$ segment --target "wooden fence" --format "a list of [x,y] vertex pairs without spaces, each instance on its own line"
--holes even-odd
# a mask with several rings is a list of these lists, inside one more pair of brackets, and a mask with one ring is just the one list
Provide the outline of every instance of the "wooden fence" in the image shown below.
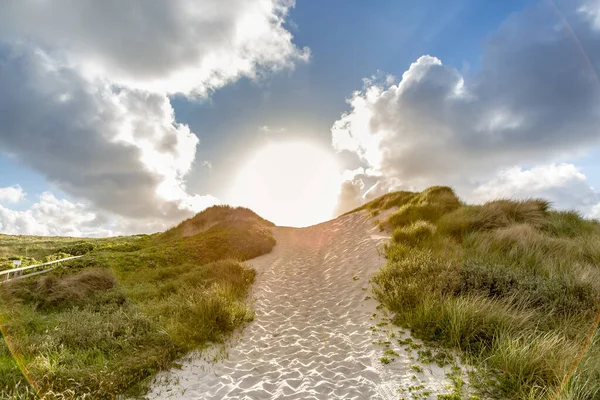
[[56,264],[66,261],[76,259],[84,256],[74,256],[58,260],[56,260],[40,264],[32,265],[8,270],[0,271],[0,283],[6,282],[10,280],[24,278],[45,273],[50,271],[54,269]]

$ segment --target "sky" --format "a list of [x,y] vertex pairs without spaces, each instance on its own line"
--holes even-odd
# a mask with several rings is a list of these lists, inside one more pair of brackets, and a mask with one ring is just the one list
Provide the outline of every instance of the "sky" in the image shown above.
[[600,218],[600,104],[600,0],[531,0],[381,1],[199,0],[57,1],[19,0],[0,3],[0,233],[46,235],[101,236],[159,232],[215,203],[247,206],[279,225],[304,226],[325,221],[392,190],[420,190],[433,185],[449,185],[466,201],[479,203],[498,198],[547,197],[556,209],[573,209],[590,218]]

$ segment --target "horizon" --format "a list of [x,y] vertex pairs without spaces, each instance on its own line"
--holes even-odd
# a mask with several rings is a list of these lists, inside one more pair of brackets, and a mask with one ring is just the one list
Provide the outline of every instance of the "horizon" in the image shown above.
[[600,4],[597,0],[479,2],[475,0],[458,0],[440,5],[435,2],[359,4],[336,1],[327,4],[287,1],[235,1],[226,10],[215,1],[181,0],[125,7],[121,4],[69,1],[56,5],[27,0],[0,5],[0,187],[0,234],[18,235],[101,237],[161,232],[215,204],[247,207],[277,225],[304,227],[327,221],[389,192],[399,190],[419,191],[434,185],[451,186],[463,200],[475,204],[499,198],[545,198],[557,209],[573,209],[588,218],[600,218],[600,113]]

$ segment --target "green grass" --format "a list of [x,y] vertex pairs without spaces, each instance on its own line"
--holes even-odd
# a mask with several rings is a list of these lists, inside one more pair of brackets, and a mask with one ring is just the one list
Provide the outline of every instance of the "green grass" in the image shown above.
[[139,250],[147,244],[151,237],[147,235],[126,236],[100,239],[94,238],[51,237],[35,236],[13,236],[0,234],[0,270],[13,269],[13,260],[22,260],[22,266],[32,265],[76,255],[83,255],[94,250],[111,251],[118,251],[118,252]]
[[394,323],[410,328],[413,334],[428,342],[458,350],[468,362],[478,366],[479,372],[474,382],[484,395],[494,398],[529,399],[596,399],[600,396],[600,342],[597,326],[600,301],[600,222],[583,218],[575,212],[552,211],[546,200],[497,200],[481,205],[467,205],[461,202],[449,188],[435,187],[419,193],[391,193],[363,206],[374,215],[387,208],[398,207],[382,224],[394,237],[384,249],[389,262],[373,278],[374,292],[379,300],[395,313]]
[[[134,397],[142,395],[156,372],[172,367],[177,359],[192,350],[222,341],[234,330],[253,318],[253,312],[244,301],[256,272],[244,266],[242,261],[270,252],[275,243],[269,229],[270,224],[249,211],[224,207],[212,207],[192,219],[210,221],[201,228],[182,225],[162,234],[104,239],[85,239],[0,236],[0,253],[8,257],[23,256],[26,247],[30,256],[39,260],[65,251],[84,252],[87,256],[66,263],[63,267],[41,277],[21,280],[0,285],[0,326],[7,343],[0,341],[0,398],[35,398],[33,388],[45,399],[72,399],[79,398],[110,399],[119,394]],[[18,369],[17,360],[29,379]]]

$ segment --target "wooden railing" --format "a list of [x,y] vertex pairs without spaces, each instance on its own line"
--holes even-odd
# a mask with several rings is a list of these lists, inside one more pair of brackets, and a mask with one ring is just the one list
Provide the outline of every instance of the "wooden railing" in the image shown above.
[[[53,265],[61,262],[76,259],[84,256],[73,256],[58,260],[56,260],[40,264],[32,265],[8,270],[0,271],[0,283],[8,281],[14,279],[18,279],[41,274],[51,271],[54,267]],[[41,271],[35,272],[36,269],[41,269]],[[5,275],[7,277],[2,277]]]

